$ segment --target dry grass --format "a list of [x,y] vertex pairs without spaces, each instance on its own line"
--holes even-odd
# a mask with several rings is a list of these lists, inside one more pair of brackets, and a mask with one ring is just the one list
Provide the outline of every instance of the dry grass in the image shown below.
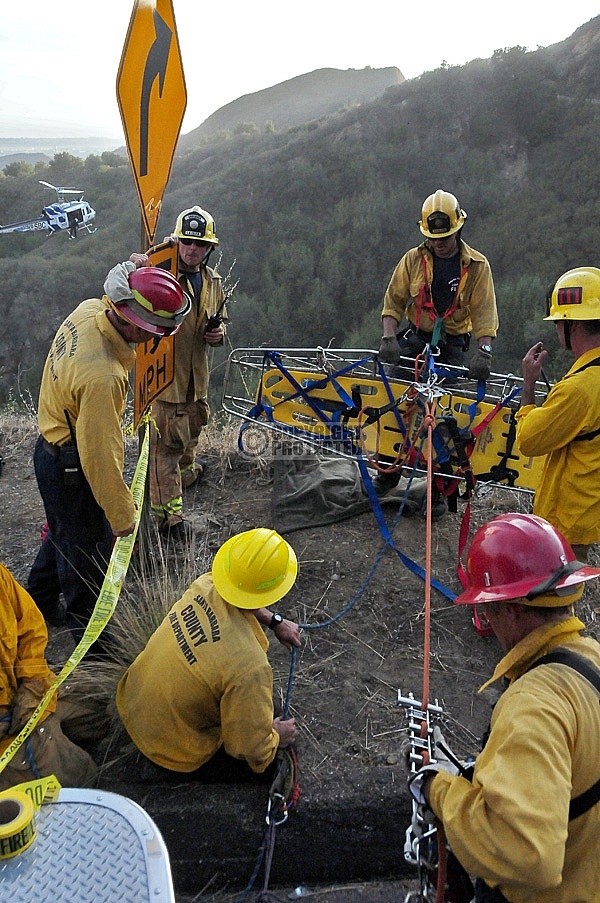
[[7,463],[13,458],[17,458],[24,447],[28,450],[32,449],[38,433],[37,422],[37,413],[30,395],[24,395],[19,398],[11,396],[7,404],[0,409],[0,457]]

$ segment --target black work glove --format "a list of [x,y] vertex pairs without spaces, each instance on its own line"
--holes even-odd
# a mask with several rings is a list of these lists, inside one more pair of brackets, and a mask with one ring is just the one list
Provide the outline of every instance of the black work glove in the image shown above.
[[394,365],[398,364],[401,356],[399,343],[396,336],[383,336],[381,340],[380,347],[378,353],[378,357],[381,362]]
[[479,348],[473,357],[470,364],[468,372],[468,378],[479,381],[488,379],[490,375],[491,369],[492,354]]

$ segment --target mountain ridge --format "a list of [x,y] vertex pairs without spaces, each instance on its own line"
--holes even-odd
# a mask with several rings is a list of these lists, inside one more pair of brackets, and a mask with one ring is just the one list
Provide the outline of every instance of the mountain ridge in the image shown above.
[[384,93],[387,88],[402,83],[405,79],[398,67],[351,69],[343,70],[327,67],[299,75],[257,92],[244,95],[218,109],[196,128],[180,137],[178,151],[197,145],[199,139],[209,137],[221,131],[232,131],[241,123],[252,123],[261,129],[269,120],[276,131],[302,124],[333,113],[343,107],[370,100]]
[[[200,140],[222,131],[233,131],[241,123],[253,123],[262,128],[267,121],[271,121],[276,129],[283,129],[333,113],[345,106],[363,102],[383,94],[386,88],[406,80],[397,67],[376,68],[366,67],[361,70],[324,68],[305,73],[259,91],[244,95],[217,109],[195,128],[179,137],[177,151],[181,152],[197,146]],[[11,163],[22,160],[28,162],[46,162],[57,153],[65,152],[83,158],[91,154],[99,154],[109,151],[126,154],[125,146],[117,139],[98,136],[76,136],[66,133],[60,137],[54,132],[46,138],[26,136],[0,139],[0,170]]]

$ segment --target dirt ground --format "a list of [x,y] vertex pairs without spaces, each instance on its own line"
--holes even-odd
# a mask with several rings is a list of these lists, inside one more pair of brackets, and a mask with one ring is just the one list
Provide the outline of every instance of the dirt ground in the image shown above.
[[[295,587],[276,608],[303,625],[303,644],[291,672],[289,655],[273,638],[269,653],[280,698],[290,700],[290,712],[299,723],[298,757],[301,773],[315,781],[339,778],[342,793],[346,773],[360,768],[364,779],[358,792],[370,797],[369,770],[386,765],[397,774],[401,761],[400,742],[406,733],[405,710],[398,702],[398,693],[423,699],[425,672],[429,671],[429,701],[440,704],[446,739],[460,756],[476,751],[497,694],[490,691],[477,696],[477,689],[490,674],[501,653],[495,639],[478,635],[468,608],[458,607],[433,588],[431,592],[430,655],[424,659],[425,583],[405,566],[394,548],[386,548],[372,511],[329,526],[297,530],[286,536],[298,555],[299,575]],[[238,423],[211,428],[204,438],[201,453],[209,465],[203,482],[186,492],[184,506],[198,533],[185,561],[170,559],[169,567],[181,570],[181,579],[207,569],[213,553],[232,533],[272,523],[272,462],[265,456],[252,460],[239,455],[236,446]],[[44,517],[31,462],[35,433],[34,418],[0,417],[0,456],[5,460],[0,480],[0,523],[3,561],[24,584],[38,544]],[[457,513],[449,513],[432,525],[431,558],[433,575],[451,591],[461,591],[456,574],[459,532],[467,503],[459,502]],[[426,562],[426,526],[423,516],[395,520],[396,510],[385,508],[396,550],[424,567]],[[530,495],[497,489],[476,497],[471,504],[471,535],[477,525],[506,510],[528,510]],[[597,635],[598,591],[589,584],[579,614]],[[69,644],[60,628],[51,628],[48,655],[53,664],[61,664]],[[397,896],[367,896],[362,890],[337,896],[312,890],[316,899],[335,900],[401,899]],[[131,474],[137,455],[137,441],[128,441],[127,468]]]

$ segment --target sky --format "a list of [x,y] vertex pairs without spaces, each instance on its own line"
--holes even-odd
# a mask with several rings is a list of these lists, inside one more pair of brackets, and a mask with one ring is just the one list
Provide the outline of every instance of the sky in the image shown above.
[[[496,49],[519,45],[532,50],[560,42],[600,12],[598,0],[575,0],[549,8],[547,0],[505,0],[496,3],[474,0],[416,3],[412,0],[374,0],[370,4],[348,0],[260,0],[222,0],[212,5],[198,0],[172,0],[187,90],[187,106],[181,132],[185,134],[200,125],[213,111],[238,98],[319,68],[355,69],[397,66],[407,79],[439,67],[443,61],[458,66],[473,59],[490,57]],[[0,17],[0,137],[92,136],[122,139],[123,132],[116,96],[116,79],[134,0],[22,0],[23,4],[5,2]]]

